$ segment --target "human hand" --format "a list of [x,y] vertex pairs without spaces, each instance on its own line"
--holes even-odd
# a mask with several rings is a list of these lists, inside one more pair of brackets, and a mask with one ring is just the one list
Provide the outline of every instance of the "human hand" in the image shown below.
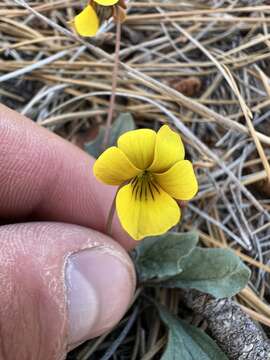
[[102,233],[105,229],[106,220],[114,195],[115,189],[98,183],[92,174],[91,166],[94,162],[86,153],[13,111],[0,105],[0,217],[2,225],[0,229],[0,360],[59,360],[65,358],[66,352],[85,340],[100,335],[115,325],[124,314],[132,298],[135,286],[135,274],[132,263],[124,249],[131,249],[135,244],[122,230],[116,218],[113,223],[112,233],[117,242]]

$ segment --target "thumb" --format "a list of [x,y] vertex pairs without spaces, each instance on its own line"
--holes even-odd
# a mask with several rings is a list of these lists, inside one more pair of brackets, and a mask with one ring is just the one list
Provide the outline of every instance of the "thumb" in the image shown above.
[[101,233],[78,226],[60,223],[41,222],[1,226],[0,232],[0,359],[11,360],[59,360],[65,358],[66,352],[85,340],[96,336],[108,330],[118,322],[124,314],[132,298],[135,285],[135,278],[133,266],[128,256],[119,244]]

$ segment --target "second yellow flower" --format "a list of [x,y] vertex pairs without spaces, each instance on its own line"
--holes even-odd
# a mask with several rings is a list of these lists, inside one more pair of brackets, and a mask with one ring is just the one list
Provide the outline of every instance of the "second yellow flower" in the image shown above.
[[126,8],[124,0],[90,0],[89,4],[74,18],[74,24],[75,28],[79,35],[87,37],[95,36],[100,26],[103,22],[107,20],[111,17],[118,21],[123,22],[125,18],[125,10]]

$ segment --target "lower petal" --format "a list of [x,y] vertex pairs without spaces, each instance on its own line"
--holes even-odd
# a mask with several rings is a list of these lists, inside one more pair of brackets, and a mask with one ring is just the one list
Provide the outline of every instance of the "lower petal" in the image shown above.
[[74,22],[75,28],[79,35],[84,36],[95,36],[98,30],[99,26],[99,20],[97,15],[94,9],[91,5],[88,5],[88,6],[84,8],[82,12],[77,15],[74,19]]
[[130,183],[121,188],[118,193],[116,199],[116,209],[122,226],[131,237],[136,240],[140,240],[148,236],[160,235],[168,231],[172,227],[178,223],[180,218],[180,210],[178,205],[175,200],[159,187],[155,185],[147,184],[143,187],[141,192],[136,194],[133,192],[134,188]]
[[162,188],[165,191],[173,197],[180,200],[189,200],[194,197],[198,190],[198,185],[196,177],[194,172],[193,167],[191,162],[187,160],[183,160],[178,162],[168,170],[166,172],[153,174],[156,181]]

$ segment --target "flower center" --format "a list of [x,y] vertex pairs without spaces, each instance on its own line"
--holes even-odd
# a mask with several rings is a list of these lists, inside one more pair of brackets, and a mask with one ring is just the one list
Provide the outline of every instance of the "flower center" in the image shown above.
[[132,196],[134,196],[136,201],[137,200],[155,200],[155,196],[160,193],[160,191],[158,187],[155,183],[153,175],[148,171],[144,171],[139,175],[132,179],[131,183],[132,189]]

